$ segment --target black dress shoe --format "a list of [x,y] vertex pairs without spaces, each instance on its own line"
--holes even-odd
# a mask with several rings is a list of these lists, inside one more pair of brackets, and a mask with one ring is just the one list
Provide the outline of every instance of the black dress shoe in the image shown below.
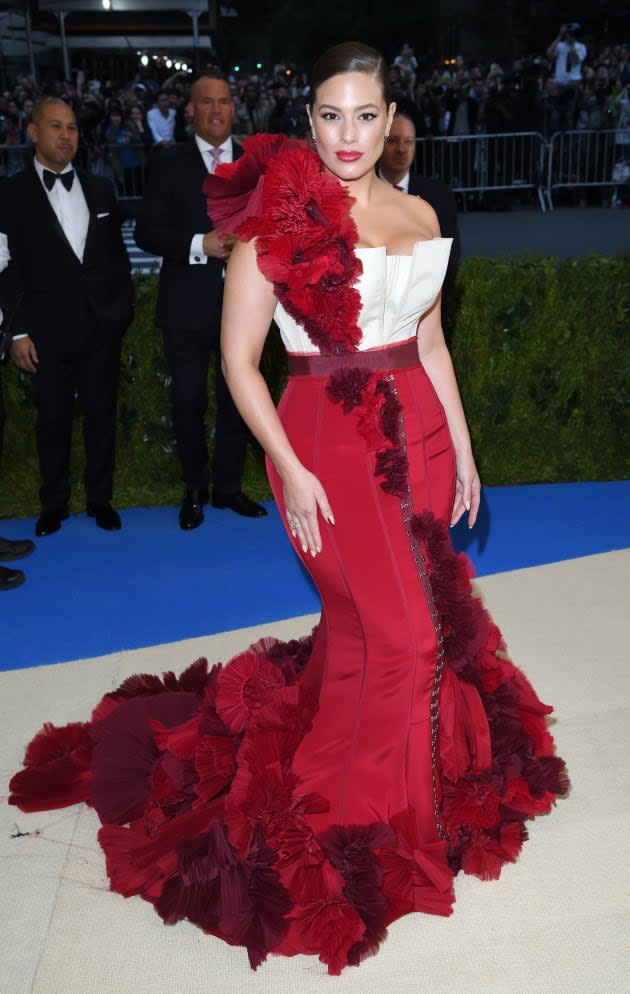
[[0,590],[6,590],[15,588],[21,585],[26,579],[24,572],[20,570],[15,570],[0,566]]
[[214,491],[212,497],[212,506],[221,509],[229,509],[240,515],[248,517],[259,517],[266,516],[268,512],[263,506],[250,498],[242,492],[228,495],[218,493]]
[[109,531],[120,530],[121,526],[121,520],[119,514],[113,509],[109,503],[86,502],[86,512],[89,517],[94,517],[98,527]]
[[[183,499],[179,514],[179,525],[182,530],[191,530],[199,527],[204,520],[203,506],[204,500],[204,492],[196,489],[187,489]],[[207,502],[207,491],[205,494],[205,502]]]
[[62,521],[67,519],[69,515],[67,510],[62,508],[50,508],[42,511],[36,525],[35,530],[37,537],[43,537],[54,533],[60,529]]
[[24,558],[31,554],[35,548],[35,544],[30,540],[11,540],[0,537],[0,561],[7,562]]

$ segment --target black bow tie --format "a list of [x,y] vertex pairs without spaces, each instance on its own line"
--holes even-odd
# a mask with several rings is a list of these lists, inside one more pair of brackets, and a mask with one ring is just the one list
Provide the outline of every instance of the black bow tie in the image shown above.
[[51,191],[57,179],[60,179],[66,190],[70,190],[72,186],[74,178],[74,171],[72,170],[62,173],[56,173],[47,169],[43,169],[43,180],[47,190]]

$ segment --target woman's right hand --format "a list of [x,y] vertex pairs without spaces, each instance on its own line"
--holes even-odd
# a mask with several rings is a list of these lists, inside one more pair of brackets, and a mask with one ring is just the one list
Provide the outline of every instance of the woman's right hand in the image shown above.
[[285,475],[283,483],[283,496],[288,526],[293,536],[300,542],[303,552],[309,552],[314,557],[322,550],[322,543],[318,517],[318,510],[329,524],[334,524],[334,517],[325,491],[317,477],[301,466]]

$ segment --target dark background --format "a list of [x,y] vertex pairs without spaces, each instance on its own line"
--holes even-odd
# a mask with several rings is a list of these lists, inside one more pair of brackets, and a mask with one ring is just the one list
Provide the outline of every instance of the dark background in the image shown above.
[[[346,40],[361,40],[375,46],[391,59],[406,40],[414,47],[419,62],[434,65],[437,60],[461,54],[468,59],[506,62],[522,55],[543,53],[557,34],[560,23],[577,20],[583,25],[583,40],[594,45],[617,44],[630,39],[630,6],[627,0],[565,0],[556,4],[537,0],[437,0],[422,7],[417,0],[400,0],[388,6],[380,0],[306,0],[233,0],[240,17],[222,17],[219,21],[218,42],[222,63],[251,73],[260,61],[266,71],[278,61],[300,69],[309,69],[315,57],[331,44]],[[114,10],[107,12],[71,12],[65,22],[70,49],[73,35],[111,36],[113,50],[122,62],[136,63],[134,36],[185,34],[192,35],[191,20],[184,11],[118,13]],[[101,49],[88,52],[76,49],[71,56],[73,65],[94,71],[102,60],[112,61]],[[37,0],[23,0],[31,6],[34,30],[41,26],[56,33],[58,29],[54,14],[38,10]],[[201,61],[207,61],[208,16],[202,15],[199,22],[203,48]],[[59,53],[51,51],[51,60],[59,59]]]

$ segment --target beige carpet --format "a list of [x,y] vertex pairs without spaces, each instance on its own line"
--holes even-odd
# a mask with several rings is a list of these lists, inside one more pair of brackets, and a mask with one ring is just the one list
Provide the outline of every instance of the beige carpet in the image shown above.
[[[394,924],[378,956],[331,979],[316,958],[271,958],[252,974],[244,950],[232,948],[186,924],[166,928],[147,903],[108,893],[103,860],[94,840],[98,823],[93,813],[82,807],[45,815],[24,815],[6,804],[7,780],[20,763],[24,745],[46,719],[60,723],[85,719],[97,698],[132,672],[181,668],[199,655],[224,660],[265,632],[287,637],[308,632],[314,618],[300,618],[258,628],[77,662],[0,674],[2,804],[0,810],[0,994],[315,994],[325,990],[341,994],[594,994],[630,992],[628,958],[629,730],[630,550],[487,577],[478,585],[503,630],[515,661],[524,668],[543,699],[556,705],[554,732],[573,779],[572,793],[550,816],[536,820],[518,865],[506,867],[499,882],[484,884],[472,878],[458,877],[455,914],[447,920],[415,915]],[[28,835],[12,838],[17,828]]]

